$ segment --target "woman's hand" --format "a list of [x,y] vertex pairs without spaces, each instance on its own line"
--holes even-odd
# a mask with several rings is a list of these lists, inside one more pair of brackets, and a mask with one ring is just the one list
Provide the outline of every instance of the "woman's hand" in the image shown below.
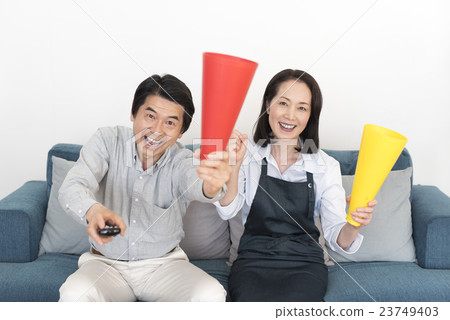
[[[377,200],[374,199],[373,201],[369,202],[367,206],[365,207],[358,207],[355,212],[351,212],[352,217],[354,221],[360,223],[360,226],[356,227],[354,227],[359,229],[362,227],[366,226],[370,223],[372,219],[372,215],[374,211],[374,207],[378,204]],[[347,203],[350,203],[351,198],[350,194],[346,199]]]
[[[356,212],[351,212],[352,218],[357,222],[361,224],[358,226],[354,226],[347,222],[342,228],[338,236],[337,241],[338,245],[345,250],[347,248],[352,244],[358,234],[360,229],[364,226],[366,226],[370,223],[374,209],[373,208],[378,204],[377,200],[372,200],[374,201],[369,202],[367,207],[358,207]],[[350,203],[351,195],[346,198],[347,203]]]
[[237,165],[239,168],[245,156],[246,151],[248,142],[248,136],[245,134],[241,134],[238,130],[234,129],[232,133],[227,147],[227,150],[229,154],[230,165],[233,166]]

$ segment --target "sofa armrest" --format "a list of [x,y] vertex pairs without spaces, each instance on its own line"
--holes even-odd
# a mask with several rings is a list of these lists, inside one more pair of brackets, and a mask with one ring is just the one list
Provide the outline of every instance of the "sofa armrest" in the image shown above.
[[436,187],[430,186],[414,185],[412,189],[412,208],[413,236],[416,249],[416,255],[419,265],[424,268],[437,269],[450,269],[450,234],[450,198]]
[[47,185],[45,181],[30,181],[0,201],[0,262],[29,262],[35,260],[38,254],[40,240],[45,220],[48,202],[47,193]]

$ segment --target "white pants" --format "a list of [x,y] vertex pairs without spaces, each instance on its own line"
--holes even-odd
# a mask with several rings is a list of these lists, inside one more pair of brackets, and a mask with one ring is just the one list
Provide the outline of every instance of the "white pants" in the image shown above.
[[225,301],[226,292],[218,281],[199,268],[190,263],[186,255],[182,249],[178,247],[171,252],[160,258],[137,261],[117,261],[92,253],[84,253],[80,258],[78,263],[79,269],[67,279],[60,289],[60,301],[123,301],[127,302],[139,300],[144,301]]

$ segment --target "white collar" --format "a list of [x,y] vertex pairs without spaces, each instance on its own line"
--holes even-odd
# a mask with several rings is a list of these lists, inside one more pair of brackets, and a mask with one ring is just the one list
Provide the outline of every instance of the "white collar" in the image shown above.
[[[295,166],[304,170],[311,173],[321,173],[325,172],[326,166],[326,162],[322,159],[323,151],[319,150],[315,153],[302,153],[300,158],[296,161]],[[243,164],[247,164],[252,161],[256,161],[257,163],[261,163],[263,158],[266,158],[268,162],[274,164],[272,165],[277,165],[275,160],[271,154],[271,146],[269,143],[266,147],[262,147],[253,142],[254,141],[249,140],[246,155]]]

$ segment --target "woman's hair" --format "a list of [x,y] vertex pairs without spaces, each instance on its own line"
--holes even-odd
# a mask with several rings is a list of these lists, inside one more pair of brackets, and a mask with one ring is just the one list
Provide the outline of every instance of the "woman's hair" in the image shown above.
[[289,80],[294,80],[305,83],[310,90],[312,95],[311,100],[311,114],[308,122],[300,137],[304,145],[302,149],[297,149],[297,151],[305,153],[311,153],[316,152],[319,147],[319,118],[322,106],[322,96],[320,88],[315,79],[309,74],[304,71],[298,70],[286,69],[276,74],[269,82],[264,93],[260,114],[256,126],[253,138],[256,143],[263,141],[262,147],[266,147],[271,141],[273,134],[269,122],[269,117],[267,110],[271,101],[277,94],[282,83]]
[[153,95],[172,101],[180,105],[184,108],[181,133],[185,133],[188,129],[195,111],[191,93],[188,87],[180,80],[174,76],[169,74],[161,76],[157,75],[153,75],[143,81],[137,88],[133,100],[131,113],[135,118],[140,107],[144,104],[147,97]]

